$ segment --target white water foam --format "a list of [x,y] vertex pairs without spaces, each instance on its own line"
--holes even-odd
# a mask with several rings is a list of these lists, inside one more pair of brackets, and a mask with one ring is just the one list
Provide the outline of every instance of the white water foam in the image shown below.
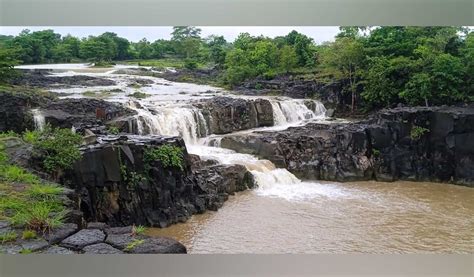
[[31,112],[32,113],[35,127],[36,130],[43,130],[46,123],[45,118],[45,117],[39,109],[32,109]]

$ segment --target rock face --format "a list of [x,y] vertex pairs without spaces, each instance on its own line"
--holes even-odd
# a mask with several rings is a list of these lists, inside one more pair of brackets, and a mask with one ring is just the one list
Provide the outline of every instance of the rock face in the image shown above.
[[83,126],[93,126],[102,125],[106,122],[113,120],[119,117],[136,114],[135,112],[120,105],[102,100],[92,99],[58,99],[51,96],[41,96],[37,91],[28,93],[24,92],[17,92],[13,91],[0,92],[0,132],[11,130],[20,133],[27,129],[31,130],[35,130],[35,122],[33,110],[36,110],[36,116],[41,117],[45,123],[48,123],[55,127],[70,128],[73,126],[80,130]]
[[257,99],[253,100],[225,97],[212,97],[214,98],[204,100],[193,105],[200,108],[209,125],[210,133],[217,134],[224,134],[242,130],[254,128],[258,127],[273,126],[274,122],[273,117],[273,111],[271,103],[265,99]]
[[11,82],[15,85],[22,85],[38,87],[47,88],[60,86],[61,87],[73,87],[96,86],[111,86],[117,84],[112,80],[108,79],[82,75],[72,76],[56,76],[52,75],[46,70],[22,70],[22,75]]
[[[207,168],[191,169],[191,163],[196,162],[196,157],[192,158],[187,154],[182,138],[149,136],[148,137],[130,136],[99,138],[102,142],[83,149],[83,158],[75,165],[73,170],[67,177],[78,196],[78,202],[86,220],[104,222],[111,226],[123,226],[132,224],[164,227],[174,223],[186,221],[193,213],[201,213],[208,209],[218,209],[226,199],[227,195],[253,186],[253,180],[248,172],[244,167],[211,165]],[[182,168],[165,166],[161,161],[144,162],[144,154],[147,149],[156,148],[163,145],[174,146],[183,150]]]
[[267,80],[263,78],[258,78],[248,81],[236,88],[236,91],[241,94],[250,95],[272,95],[276,94],[293,98],[303,99],[304,98],[318,98],[327,108],[342,109],[345,105],[350,103],[350,98],[347,94],[343,94],[342,83],[338,82],[327,84],[310,79],[305,79],[304,76],[292,75],[280,75],[271,80]]
[[248,136],[227,136],[222,139],[221,146],[245,153],[254,154],[272,161],[279,167],[285,167],[293,173],[302,178],[340,181],[367,180],[373,179],[383,181],[408,180],[452,182],[463,185],[474,186],[474,106],[467,107],[409,108],[400,108],[382,111],[366,121],[348,124],[310,124],[300,127],[294,127],[278,133],[258,132]]

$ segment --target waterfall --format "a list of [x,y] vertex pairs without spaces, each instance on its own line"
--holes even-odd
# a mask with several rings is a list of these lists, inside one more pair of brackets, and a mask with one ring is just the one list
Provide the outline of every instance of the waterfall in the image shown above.
[[43,130],[46,123],[45,118],[41,111],[38,109],[32,109],[31,112],[32,112],[35,128],[37,130]]
[[196,144],[199,137],[201,137],[209,135],[209,130],[205,118],[199,109],[189,106],[178,106],[172,105],[149,108],[137,105],[137,103],[132,102],[128,103],[128,107],[137,111],[136,119],[137,123],[137,131],[139,135],[152,134],[170,136],[181,136],[187,144]]
[[[313,100],[291,99],[287,100],[271,100],[275,125],[284,125],[297,122],[311,119],[320,118],[324,117],[326,110],[324,106],[321,102]],[[311,101],[308,103],[314,105],[314,111],[308,108],[304,101]]]

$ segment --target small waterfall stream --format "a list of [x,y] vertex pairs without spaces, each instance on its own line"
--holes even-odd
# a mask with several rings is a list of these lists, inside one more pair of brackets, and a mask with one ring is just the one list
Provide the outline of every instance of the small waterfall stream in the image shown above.
[[32,109],[31,112],[32,113],[35,127],[36,130],[43,130],[46,123],[45,118],[45,117],[39,109]]

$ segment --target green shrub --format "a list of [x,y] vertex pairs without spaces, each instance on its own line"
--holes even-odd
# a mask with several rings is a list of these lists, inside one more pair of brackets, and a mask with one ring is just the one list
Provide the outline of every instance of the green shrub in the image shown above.
[[29,229],[22,231],[22,239],[25,240],[35,239],[37,236],[36,232],[33,230],[27,230]]
[[190,59],[186,59],[184,62],[184,66],[187,70],[188,69],[192,70],[197,68],[198,66],[198,64],[196,60]]
[[115,135],[119,134],[120,133],[120,129],[118,127],[114,126],[109,126],[107,130],[108,132],[109,133]]
[[18,137],[20,136],[16,133],[10,130],[10,131],[5,132],[1,132],[0,134],[0,138],[5,138]]
[[377,157],[380,156],[380,150],[376,149],[377,148],[372,148],[372,152],[373,156]]
[[16,232],[14,231],[7,231],[9,232],[5,232],[1,234],[0,235],[0,240],[2,244],[6,242],[12,241],[16,240],[17,236]]
[[149,95],[145,93],[138,91],[134,92],[135,93],[128,95],[131,97],[132,97],[139,99],[143,99],[148,97]]
[[414,125],[411,130],[410,133],[410,138],[413,140],[419,140],[424,134],[429,132],[430,130],[426,128]]
[[141,225],[137,226],[134,225],[132,228],[132,236],[140,235],[144,233],[146,229],[145,227]]
[[50,126],[47,126],[41,135],[38,141],[35,145],[43,154],[44,156],[43,166],[46,171],[51,172],[72,168],[74,162],[81,157],[79,146],[82,141],[81,135],[73,133],[70,129],[51,128]]
[[27,130],[23,133],[22,138],[25,142],[32,144],[35,144],[38,140],[40,136],[41,133],[38,131],[31,131]]
[[160,161],[164,167],[175,167],[181,169],[179,170],[184,170],[184,162],[183,151],[180,147],[168,145],[163,145],[157,148],[150,148],[145,150],[144,155],[144,159],[145,163],[149,164],[155,161]]

